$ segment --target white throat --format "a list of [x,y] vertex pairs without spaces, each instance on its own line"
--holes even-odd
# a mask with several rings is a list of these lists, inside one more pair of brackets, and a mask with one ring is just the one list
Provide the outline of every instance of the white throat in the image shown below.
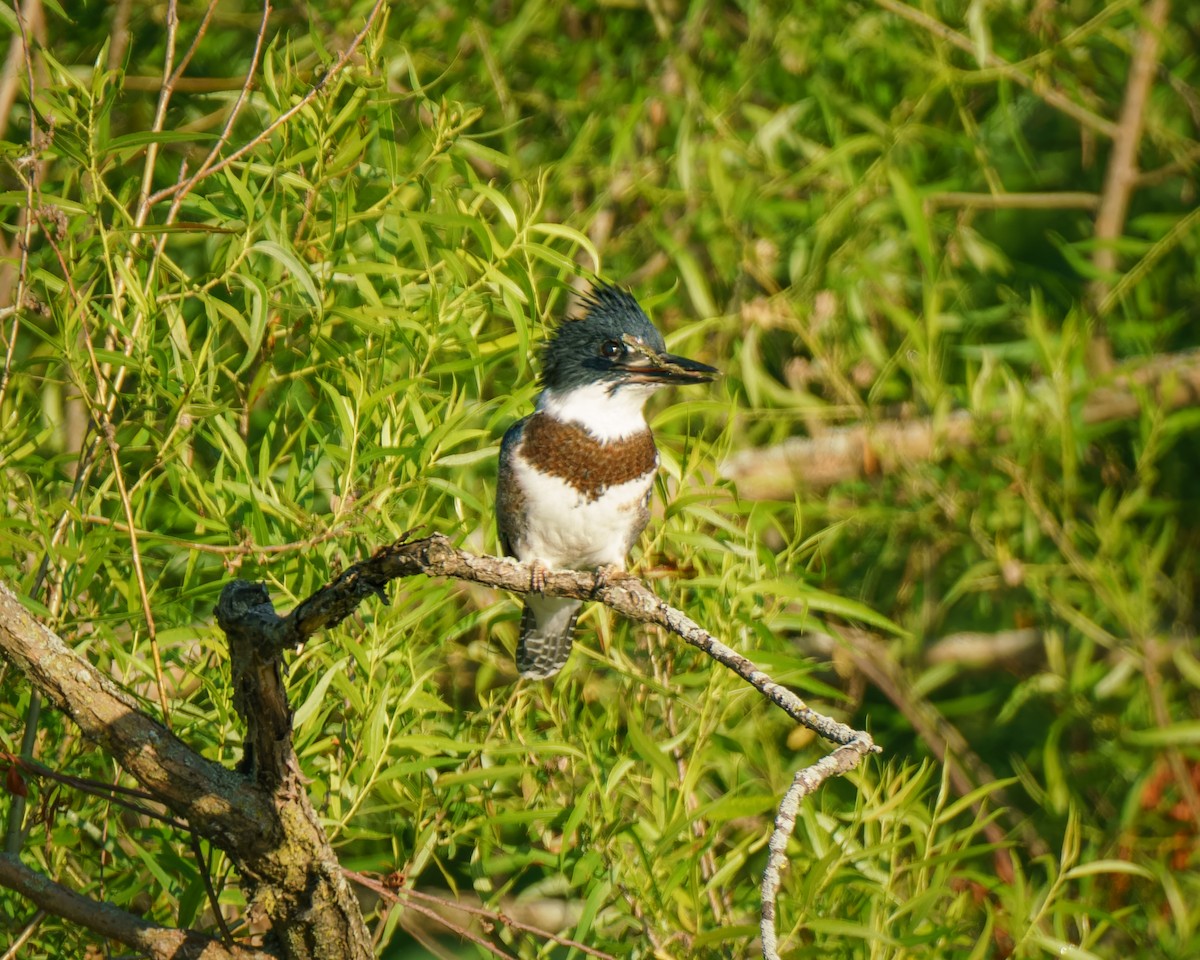
[[627,384],[610,392],[611,384],[596,383],[560,392],[546,389],[538,398],[537,409],[557,419],[581,425],[599,440],[607,442],[623,439],[640,433],[647,429],[643,408],[647,398],[658,389],[658,384]]

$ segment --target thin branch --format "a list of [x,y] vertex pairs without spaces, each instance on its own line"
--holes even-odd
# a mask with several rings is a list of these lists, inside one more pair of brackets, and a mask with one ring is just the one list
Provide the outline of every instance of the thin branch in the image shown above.
[[[1146,107],[1158,62],[1159,38],[1165,28],[1170,7],[1169,0],[1150,0],[1145,9],[1144,22],[1136,40],[1122,107],[1106,173],[1102,196],[1095,223],[1094,234],[1097,244],[1092,261],[1098,277],[1090,284],[1088,299],[1097,315],[1102,317],[1101,309],[1108,306],[1109,279],[1118,267],[1116,244],[1123,232],[1130,199],[1138,178],[1138,154],[1141,141]],[[1093,372],[1106,373],[1113,365],[1112,349],[1107,335],[1100,331],[1092,343],[1091,354]]]
[[[181,77],[173,83],[173,91],[177,93],[207,94],[236,91],[242,89],[245,79],[236,77]],[[126,75],[121,84],[126,91],[149,93],[159,92],[163,86],[162,76],[146,75]],[[301,79],[309,79],[306,75],[298,71],[297,76]],[[211,10],[215,4],[213,0],[209,0]]]
[[[177,30],[179,21],[177,5],[177,0],[169,0],[166,15],[167,34],[166,47],[162,71],[163,79],[151,128],[151,133],[157,133],[162,130],[168,107],[173,91],[173,66],[175,55]],[[135,218],[135,226],[142,226],[149,211],[149,196],[158,154],[159,142],[153,138],[147,146],[140,192],[140,198]]]
[[[612,955],[572,939],[518,920],[505,913],[464,903],[460,900],[440,897],[418,890],[395,885],[343,867],[343,874],[350,880],[371,890],[388,902],[408,905],[413,900],[420,900],[428,903],[482,918],[498,925],[533,934],[551,942],[578,950],[585,954],[607,960],[617,960]],[[445,919],[432,912],[427,914],[444,923]]]
[[[132,503],[125,483],[114,426],[111,420],[112,404],[105,401],[110,397],[115,400],[116,390],[109,391],[105,371],[99,364],[87,323],[83,317],[80,328],[97,388],[97,397],[94,403],[80,384],[80,390],[109,453],[114,477],[129,529],[129,539],[131,558],[153,658],[158,694],[164,722],[170,726],[170,714],[155,621],[149,598],[138,539],[136,535]],[[35,210],[34,215],[58,261],[73,301],[82,313],[83,299],[74,285],[68,265],[60,247]]]
[[20,933],[16,935],[5,952],[0,958],[0,960],[16,960],[22,948],[39,926],[49,914],[44,910],[39,908],[23,928]]
[[[129,31],[129,21],[132,4],[132,0],[119,0],[116,4],[112,22],[109,33],[110,42],[106,65],[108,70],[113,71],[120,68],[128,50],[130,36]],[[174,0],[170,4],[174,7]]]
[[0,885],[19,893],[48,913],[61,917],[100,935],[139,950],[155,960],[279,960],[276,954],[235,945],[227,946],[199,932],[160,926],[109,903],[95,900],[72,891],[29,868],[7,853],[0,856]]
[[1096,209],[1100,202],[1100,195],[1091,193],[1063,191],[1055,192],[995,193],[957,192],[950,191],[931,194],[925,199],[932,207],[960,207],[982,209],[1028,209],[1045,210],[1068,209]]
[[199,837],[195,833],[190,833],[189,838],[194,858],[204,886],[210,909],[221,931],[223,943],[228,946],[233,944],[233,937],[222,910],[218,895],[213,885],[209,861],[204,856]]
[[1172,161],[1155,169],[1139,173],[1135,179],[1134,188],[1138,189],[1157,185],[1175,176],[1193,171],[1200,159],[1200,144],[1193,143],[1183,151],[1183,155]]
[[[406,908],[435,921],[438,925],[459,937],[470,941],[494,956],[510,960],[516,960],[511,955],[469,929],[454,923],[419,901],[421,899],[412,895],[415,891],[405,889],[398,891],[377,880],[344,868],[342,872],[346,878],[371,890],[387,902],[401,904]],[[485,916],[500,922],[500,918],[491,912],[477,909],[472,910],[457,904],[451,903],[453,908]],[[436,898],[424,898],[434,902],[438,902]]]
[[0,772],[13,766],[22,773],[41,779],[48,779],[83,793],[100,798],[152,819],[158,820],[179,831],[188,832],[190,827],[185,822],[147,807],[135,801],[140,800],[157,803],[159,798],[150,793],[118,784],[104,782],[63,773],[46,766],[23,755],[0,753]]
[[[232,134],[233,129],[253,86],[258,66],[264,46],[271,8],[269,0],[263,3],[261,20],[256,35],[252,58],[239,94],[232,107],[229,115],[216,143],[192,176],[179,187],[172,205],[172,212],[176,211],[182,200],[196,183],[206,175]],[[154,202],[164,194],[160,190],[154,197]]]
[[[40,151],[37,113],[34,106],[35,87],[29,34],[38,32],[43,16],[40,0],[28,0],[23,9],[13,0],[19,31],[21,57],[26,77],[29,113],[29,149],[28,160],[31,170],[26,177],[18,167],[17,171],[24,183],[26,197],[19,224],[20,237],[17,241],[20,251],[15,291],[11,303],[14,309],[0,380],[0,410],[4,405],[4,399],[8,388],[26,293],[36,194],[45,168],[45,161],[37,157]],[[5,843],[5,851],[16,856],[23,842],[23,827],[26,803],[24,796],[13,796],[9,809]],[[23,757],[32,761],[42,702],[41,693],[35,688],[31,693],[26,712],[22,749]],[[50,551],[66,526],[60,519],[35,577],[34,592],[41,592],[49,571]],[[0,113],[6,127],[11,102]],[[49,608],[57,615],[57,600],[52,598]],[[79,492],[78,477],[72,491],[73,496]],[[8,265],[0,273],[7,278]],[[8,295],[7,282],[1,294]]]
[[[305,539],[278,544],[258,545],[249,534],[240,543],[227,545],[203,543],[188,539],[141,528],[135,528],[136,535],[142,539],[156,540],[174,545],[190,551],[215,555],[236,560],[247,556],[261,557],[308,550],[315,546],[344,535],[348,528],[345,524],[313,535]],[[131,529],[128,524],[95,514],[86,514],[80,518],[82,522],[110,527],[122,533],[129,533]]]
[[[205,178],[217,173],[236,162],[267,139],[316,98],[325,88],[331,79],[337,75],[361,45],[383,6],[383,0],[376,0],[364,26],[330,68],[316,80],[310,89],[299,101],[269,124],[257,135],[233,153],[204,170],[202,174]],[[150,197],[152,203],[181,192],[185,194],[201,179],[201,170],[191,177],[171,187],[164,188]]]
[[[0,93],[5,102],[0,103],[0,125],[6,128],[12,102],[16,94],[17,52],[21,54],[28,90],[29,122],[29,154],[18,163],[17,172],[23,182],[26,196],[18,225],[19,237],[14,241],[20,249],[15,290],[10,302],[14,310],[6,345],[3,366],[0,370],[0,408],[2,408],[10,379],[27,287],[29,252],[32,242],[33,216],[36,194],[46,165],[39,157],[41,150],[34,99],[35,89],[29,35],[41,24],[42,12],[40,0],[27,0],[23,8],[14,1],[19,37],[13,37],[4,71],[4,88]],[[6,280],[10,269],[7,265],[0,273]],[[21,171],[22,164],[31,168],[27,175]],[[8,296],[9,290],[0,290],[0,297]],[[0,129],[0,136],[5,133],[6,129]]]
[[[1028,89],[1050,106],[1071,117],[1085,127],[1101,135],[1111,138],[1116,137],[1117,125],[1072,100],[1061,92],[1047,85],[1044,79],[1030,75],[993,52],[988,51],[984,56],[982,65],[995,70],[1008,79]],[[876,4],[972,55],[977,54],[977,46],[970,38],[954,30],[935,18],[898,0],[875,0]]]
[[[41,18],[41,0],[27,0],[22,4],[13,0],[12,5],[18,24],[19,29],[11,38],[3,69],[0,73],[0,116],[5,127],[11,115],[11,108],[16,99],[20,81],[19,74],[23,66],[28,67],[28,43],[26,30],[33,30],[35,25]],[[32,92],[33,88],[31,83],[30,88],[30,100],[32,104]],[[5,129],[0,129],[0,134],[6,133]]]

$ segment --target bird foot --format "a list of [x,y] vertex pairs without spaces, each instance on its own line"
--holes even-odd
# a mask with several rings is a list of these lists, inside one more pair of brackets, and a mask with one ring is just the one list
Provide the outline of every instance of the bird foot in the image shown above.
[[530,578],[530,588],[531,592],[541,594],[544,590],[546,582],[546,576],[549,570],[540,560],[534,560],[530,562],[531,573]]
[[595,583],[592,593],[597,593],[612,583],[621,580],[636,579],[619,564],[603,564],[594,571]]

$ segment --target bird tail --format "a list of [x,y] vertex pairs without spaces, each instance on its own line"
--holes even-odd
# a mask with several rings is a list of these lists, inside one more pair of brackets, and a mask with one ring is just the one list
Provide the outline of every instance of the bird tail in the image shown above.
[[521,677],[539,679],[552,677],[565,665],[569,656],[577,618],[582,602],[577,600],[528,595],[525,602],[516,657],[517,668]]

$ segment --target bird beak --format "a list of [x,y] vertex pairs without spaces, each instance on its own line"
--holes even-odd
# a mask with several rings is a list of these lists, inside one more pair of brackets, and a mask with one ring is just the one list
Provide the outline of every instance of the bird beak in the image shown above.
[[720,371],[706,364],[673,354],[658,352],[628,335],[622,338],[629,352],[620,365],[627,375],[628,381],[635,383],[688,384],[711,381],[720,375]]

